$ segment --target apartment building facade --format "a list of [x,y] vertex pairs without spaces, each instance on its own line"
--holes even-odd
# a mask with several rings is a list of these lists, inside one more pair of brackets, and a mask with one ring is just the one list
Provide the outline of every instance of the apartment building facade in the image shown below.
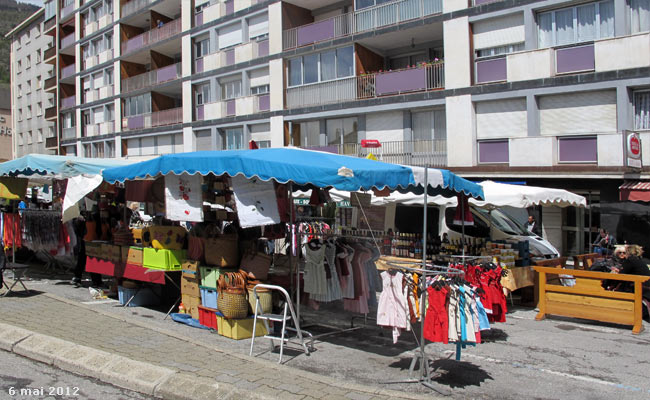
[[[592,224],[618,229],[618,187],[626,177],[647,178],[650,157],[650,0],[567,1],[551,0],[319,0],[266,1],[262,0],[53,0],[45,3],[44,33],[56,39],[45,52],[44,61],[54,66],[56,79],[45,84],[45,91],[55,95],[54,109],[45,116],[57,126],[60,153],[94,157],[145,157],[174,152],[246,148],[252,139],[261,147],[299,146],[362,156],[371,151],[386,161],[448,168],[474,179],[492,178],[567,188],[588,195],[593,203],[616,206],[610,214],[592,208]],[[560,247],[582,249],[590,238],[580,233],[589,220],[587,211],[544,209],[543,217],[548,236]],[[626,132],[639,132],[642,150],[642,169],[630,169],[626,163]]]
[[[8,157],[19,157],[32,153],[55,154],[57,146],[57,133],[53,123],[46,121],[45,117],[46,109],[52,107],[54,100],[54,95],[44,92],[44,85],[47,80],[52,81],[54,70],[52,66],[44,62],[43,50],[49,47],[54,38],[43,34],[44,12],[41,8],[6,35],[11,41],[10,71],[11,75],[11,93],[7,101],[10,111],[10,117],[3,117],[10,122],[12,139],[13,145],[10,141],[5,149],[11,149]],[[0,131],[0,137],[5,136],[5,132]]]

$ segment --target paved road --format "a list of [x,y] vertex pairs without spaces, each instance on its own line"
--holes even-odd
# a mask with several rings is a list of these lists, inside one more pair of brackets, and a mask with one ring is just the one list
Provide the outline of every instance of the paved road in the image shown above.
[[81,377],[17,355],[0,350],[0,399],[22,399],[26,400],[45,399],[89,399],[114,400],[129,399],[149,399],[144,395],[119,388],[91,379]]

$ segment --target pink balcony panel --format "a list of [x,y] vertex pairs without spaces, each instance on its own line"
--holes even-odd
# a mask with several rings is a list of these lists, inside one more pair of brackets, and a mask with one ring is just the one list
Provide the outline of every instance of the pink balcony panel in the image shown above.
[[196,120],[203,120],[205,119],[204,106],[202,105],[200,105],[196,107]]
[[376,75],[376,95],[382,95],[422,90],[426,90],[426,78],[425,67],[417,68],[391,72],[381,73]]
[[236,101],[234,100],[230,100],[226,101],[226,112],[227,116],[232,116],[236,115]]
[[585,71],[591,71],[595,69],[595,63],[594,44],[590,45],[557,49],[556,50],[556,69],[557,73],[565,73]]
[[482,61],[476,61],[476,83],[482,83],[504,81],[507,79],[507,61],[505,57],[501,58]]
[[61,69],[61,79],[64,79],[71,76],[75,74],[75,64],[72,64]]
[[168,66],[157,69],[157,83],[161,83],[173,80],[179,78],[179,65],[174,64]]
[[269,111],[270,109],[270,95],[266,94],[267,95],[262,95],[258,97],[258,102],[259,111]]
[[234,13],[234,0],[229,0],[225,2],[226,11],[226,15],[229,15]]
[[235,62],[235,51],[234,49],[230,49],[225,52],[226,56],[226,65],[233,65]]
[[74,96],[69,96],[71,97],[66,97],[62,99],[61,103],[61,107],[64,108],[74,107],[76,103],[76,97]]
[[203,25],[203,13],[200,13],[195,15],[195,26],[199,26]]
[[258,42],[258,56],[260,57],[264,57],[269,55],[269,41],[267,40],[263,40],[265,41]]
[[204,71],[204,59],[202,58],[200,58],[195,60],[195,73],[200,73]]
[[333,38],[335,26],[333,17],[332,18],[319,22],[299,27],[297,31],[297,42],[298,46],[301,46],[325,40]]
[[73,33],[66,36],[61,39],[61,49],[67,48],[69,46],[75,43],[75,34]]

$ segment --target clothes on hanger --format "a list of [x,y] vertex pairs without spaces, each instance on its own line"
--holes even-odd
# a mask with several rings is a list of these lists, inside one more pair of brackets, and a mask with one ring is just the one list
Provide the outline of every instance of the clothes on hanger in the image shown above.
[[507,305],[505,296],[501,282],[501,277],[508,273],[498,265],[491,263],[483,263],[479,265],[465,264],[450,264],[451,268],[458,269],[464,271],[466,279],[472,287],[479,290],[480,300],[488,316],[489,322],[506,322]]
[[384,270],[381,274],[383,289],[380,296],[377,312],[377,324],[384,327],[392,328],[393,340],[396,344],[402,330],[408,328],[408,311],[407,296],[404,285],[404,274],[401,272],[392,273]]

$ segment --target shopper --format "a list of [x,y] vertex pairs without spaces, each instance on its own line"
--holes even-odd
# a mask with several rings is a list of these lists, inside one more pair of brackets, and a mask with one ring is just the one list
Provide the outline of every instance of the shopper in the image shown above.
[[[86,221],[84,217],[80,216],[74,220],[74,230],[77,237],[77,245],[75,251],[77,255],[77,261],[72,282],[77,288],[81,286],[82,275],[86,268],[86,250],[84,237],[86,236],[87,232]],[[103,284],[101,274],[91,273],[92,286],[101,287]]]
[[541,229],[539,225],[536,221],[534,217],[531,215],[529,215],[528,218],[526,225],[525,225],[527,230],[532,233],[536,235],[541,237],[542,236]]

